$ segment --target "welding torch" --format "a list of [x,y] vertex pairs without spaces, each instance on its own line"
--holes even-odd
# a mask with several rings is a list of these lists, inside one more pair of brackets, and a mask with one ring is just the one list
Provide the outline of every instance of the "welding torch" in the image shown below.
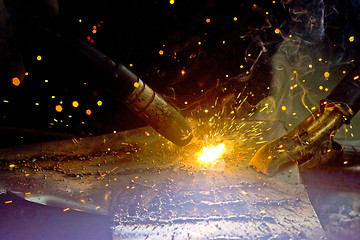
[[256,153],[250,161],[249,165],[254,167],[259,171],[267,175],[272,176],[283,166],[288,164],[294,162],[305,169],[326,163],[333,158],[338,156],[336,153],[336,144],[332,140],[337,130],[344,124],[349,124],[351,119],[356,115],[360,108],[360,65],[357,65],[350,73],[345,76],[326,98],[320,101],[320,108],[313,113],[301,123],[285,135],[261,147]]
[[108,57],[90,45],[72,36],[58,33],[46,28],[42,28],[42,30],[53,36],[58,41],[72,48],[87,60],[88,60],[103,73],[104,79],[112,94],[121,99],[121,102],[136,114],[139,118],[152,127],[163,136],[175,144],[181,146],[188,144],[193,137],[191,128],[187,120],[171,105],[165,101],[163,97],[152,89],[137,76],[128,69],[122,64],[117,64]]

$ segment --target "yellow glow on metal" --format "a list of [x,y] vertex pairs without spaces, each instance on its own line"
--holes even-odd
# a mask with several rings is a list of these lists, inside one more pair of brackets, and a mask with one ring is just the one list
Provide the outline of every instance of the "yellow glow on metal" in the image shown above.
[[218,159],[219,158],[223,155],[225,148],[225,144],[220,144],[215,147],[211,146],[207,147],[204,147],[201,151],[197,153],[198,155],[198,163],[200,163],[206,165],[212,165],[217,163]]

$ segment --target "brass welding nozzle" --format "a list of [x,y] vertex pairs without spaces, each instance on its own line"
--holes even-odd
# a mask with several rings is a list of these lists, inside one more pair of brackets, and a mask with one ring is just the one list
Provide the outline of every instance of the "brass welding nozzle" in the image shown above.
[[254,166],[259,171],[272,177],[279,169],[283,165],[290,162],[298,162],[298,164],[312,160],[319,161],[319,158],[315,157],[317,154],[321,154],[332,151],[332,137],[340,126],[345,122],[343,113],[334,108],[326,108],[321,115],[318,111],[310,116],[295,128],[284,136],[265,145],[259,149],[249,163],[250,166]]
[[257,168],[257,170],[271,176],[275,174],[282,165],[292,161],[304,165],[308,168],[317,165],[322,164],[326,158],[334,154],[329,154],[323,160],[318,156],[327,152],[332,152],[333,146],[332,138],[336,131],[345,123],[349,123],[352,118],[360,109],[360,65],[357,65],[332,91],[327,98],[320,102],[320,110],[314,113],[305,120],[286,135],[272,142],[261,147],[250,161],[249,165]]
[[123,103],[145,122],[154,128],[158,132],[176,145],[183,146],[189,143],[193,137],[191,127],[184,117],[172,106],[165,101],[159,94],[154,91],[138,77],[135,83],[135,88],[129,96],[122,100]]

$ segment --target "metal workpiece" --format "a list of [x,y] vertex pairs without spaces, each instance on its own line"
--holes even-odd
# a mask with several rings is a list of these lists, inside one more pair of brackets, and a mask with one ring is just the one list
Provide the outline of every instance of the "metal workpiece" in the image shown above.
[[183,146],[189,143],[192,138],[191,127],[183,116],[172,106],[165,101],[159,94],[154,91],[140,79],[133,85],[136,86],[133,92],[128,97],[123,100],[123,103],[145,122],[150,125],[158,132],[176,145]]
[[297,127],[282,137],[269,143],[259,149],[249,163],[249,165],[254,167],[259,171],[267,175],[272,176],[284,165],[290,162],[296,162],[300,165],[304,164],[307,168],[322,164],[329,160],[329,156],[334,154],[332,146],[332,138],[335,133],[344,123],[344,118],[343,113],[333,108],[326,108],[322,114],[311,115],[300,124],[301,128]]
[[[198,162],[196,154],[200,149],[194,144],[189,144],[184,147],[178,148],[168,145],[166,140],[148,126],[127,131],[78,139],[76,145],[71,139],[0,150],[0,155],[7,164],[0,167],[0,186],[12,192],[23,192],[28,200],[39,202],[38,197],[42,198],[42,204],[58,208],[65,215],[75,208],[83,211],[100,214],[105,211],[111,219],[112,240],[129,239],[307,239],[324,239],[324,232],[300,178],[298,169],[294,163],[287,169],[286,173],[268,178],[248,167],[249,159],[258,146],[258,138],[249,137],[248,141],[239,141],[231,135],[224,135],[224,139],[237,150],[225,152],[216,164],[209,168]],[[235,125],[242,126],[241,130],[248,133],[256,125],[265,142],[281,136],[286,132],[281,122],[235,121]],[[66,205],[60,205],[65,196],[71,201]],[[0,204],[5,208],[10,208],[12,204]],[[58,196],[58,201],[46,201]],[[5,224],[0,233],[8,229]],[[11,159],[19,159],[17,163]],[[98,206],[93,210],[90,206]]]

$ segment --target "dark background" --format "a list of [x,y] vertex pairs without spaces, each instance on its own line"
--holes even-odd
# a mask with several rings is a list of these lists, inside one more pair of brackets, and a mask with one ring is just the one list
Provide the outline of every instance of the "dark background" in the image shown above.
[[[1,147],[68,137],[109,133],[145,125],[124,107],[116,96],[109,94],[108,85],[102,71],[85,59],[75,49],[56,38],[56,34],[68,34],[88,43],[118,63],[122,63],[179,109],[186,116],[194,109],[213,104],[213,96],[224,93],[224,87],[235,94],[241,92],[251,106],[267,95],[271,79],[271,72],[268,65],[270,57],[282,40],[274,31],[277,27],[285,34],[289,34],[292,26],[287,24],[289,10],[292,5],[282,1],[223,1],[217,0],[183,1],[177,0],[173,5],[166,1],[111,1],[87,1],[83,0],[71,1],[59,0],[59,14],[54,18],[46,18],[32,2],[18,0],[5,2],[11,15],[11,22],[16,42],[23,56],[25,68],[28,74],[20,86],[13,86],[10,79],[2,79],[0,89],[0,121]],[[353,1],[345,1],[342,5],[344,10],[334,19],[327,17],[329,41],[341,41],[342,34],[352,34],[357,27],[348,25],[356,21],[356,8],[352,8]],[[251,69],[261,48],[260,42],[270,50],[261,57],[260,61]],[[328,7],[335,6],[337,2],[325,1]],[[62,112],[55,111],[55,105],[62,105]],[[79,108],[71,107],[74,100],[79,102]],[[91,115],[86,114],[87,109],[91,109]],[[42,56],[41,61],[36,60],[38,55]],[[97,32],[92,34],[95,25]],[[96,103],[102,101],[101,107]]]

